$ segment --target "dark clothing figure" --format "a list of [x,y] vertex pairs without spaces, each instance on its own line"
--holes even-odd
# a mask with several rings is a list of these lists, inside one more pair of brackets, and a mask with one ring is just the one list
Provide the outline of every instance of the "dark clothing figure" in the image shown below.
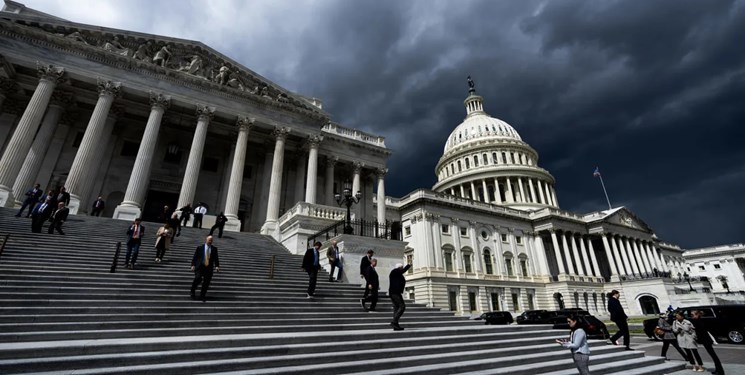
[[714,341],[712,339],[709,332],[706,322],[699,318],[694,318],[690,320],[693,325],[695,329],[696,337],[696,342],[700,345],[704,347],[712,359],[715,365],[715,373],[719,375],[723,375],[724,371],[721,362],[713,348]]
[[125,266],[131,269],[135,266],[141,244],[141,241],[144,236],[145,231],[145,227],[136,221],[135,223],[131,225],[127,231],[127,242],[126,244],[127,248],[125,258]]
[[341,259],[341,255],[337,246],[332,243],[332,246],[329,247],[326,254],[330,267],[329,282],[333,282],[335,269],[338,269],[338,276],[336,277],[336,281],[342,281],[343,276],[342,275],[343,271],[343,267]]
[[92,209],[90,215],[93,216],[100,216],[101,212],[103,211],[105,207],[105,203],[103,199],[100,198],[93,202]]
[[[361,277],[365,278],[365,274],[367,270],[370,266],[371,264],[372,254],[368,254],[361,259],[360,266],[360,273]],[[364,292],[362,299],[367,299],[370,293],[370,291],[366,286]]]
[[209,235],[213,235],[214,230],[218,228],[218,238],[221,238],[223,234],[224,225],[228,220],[226,216],[221,212],[216,218],[215,224],[212,226]]
[[64,187],[63,187],[61,191],[57,194],[56,201],[57,203],[64,202],[66,207],[67,205],[68,207],[70,200],[70,194],[66,191]]
[[49,219],[51,223],[48,229],[48,234],[53,234],[55,229],[59,234],[63,235],[65,234],[62,230],[62,225],[66,220],[69,214],[69,209],[65,206],[54,211]]
[[628,317],[625,313],[621,304],[617,298],[610,296],[608,299],[608,311],[609,311],[611,320],[616,324],[619,330],[609,339],[613,344],[617,346],[617,340],[623,336],[625,347],[630,350],[630,334],[627,321]]
[[[171,228],[175,229],[176,227],[172,224],[170,222],[171,219],[173,215],[173,213],[169,206],[164,206],[163,210],[159,215],[157,218],[158,221],[162,223],[169,222],[170,225],[171,224]],[[178,220],[178,217],[175,218]],[[179,219],[179,223],[180,225],[180,221]]]
[[181,230],[181,221],[175,213],[172,218],[171,218],[166,221],[170,226],[172,229],[174,234],[171,240],[173,242],[175,242],[175,237],[180,236]]
[[661,328],[663,330],[662,341],[663,339],[663,344],[661,352],[661,357],[666,357],[667,352],[671,344],[683,358],[684,361],[687,360],[687,354],[683,351],[679,345],[676,337],[672,330],[672,326],[667,320],[666,318],[661,316],[658,321],[657,327]]
[[48,202],[50,201],[45,201],[34,209],[31,216],[32,218],[32,233],[41,233],[43,225],[50,217],[53,211],[53,206]]
[[320,267],[320,254],[318,249],[319,246],[307,249],[302,262],[302,268],[308,273],[309,279],[309,283],[307,293],[308,298],[314,297],[317,277]]
[[[366,284],[366,290],[369,290],[369,295],[361,300],[361,304],[364,310],[375,311],[376,306],[378,301],[379,281],[379,277],[376,270],[374,266],[370,265],[368,269],[365,274]],[[365,307],[365,302],[370,302],[370,305],[369,309]]]
[[181,215],[180,219],[183,224],[181,225],[186,226],[187,226],[192,210],[191,206],[187,204],[187,205],[181,208],[180,211],[181,211]]
[[406,281],[404,274],[411,266],[411,263],[403,267],[399,265],[391,271],[389,276],[390,282],[388,293],[393,305],[394,312],[391,324],[394,330],[403,330],[404,328],[399,325],[399,321],[405,310],[405,305],[402,294],[404,292]]
[[24,211],[28,206],[28,213],[25,217],[29,217],[31,216],[36,205],[39,201],[44,192],[37,186],[33,188],[28,190],[25,194],[26,198],[25,198],[19,211],[15,216],[18,217],[22,216]]
[[197,246],[193,257],[191,265],[195,273],[195,277],[192,284],[190,292],[192,298],[195,298],[195,292],[200,283],[202,284],[200,296],[203,302],[206,301],[206,295],[213,276],[214,269],[219,272],[219,260],[217,247],[206,244]]

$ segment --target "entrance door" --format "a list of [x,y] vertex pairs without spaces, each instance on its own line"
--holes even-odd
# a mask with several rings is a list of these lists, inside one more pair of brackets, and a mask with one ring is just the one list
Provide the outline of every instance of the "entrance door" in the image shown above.
[[646,315],[651,314],[658,314],[660,313],[657,301],[654,297],[650,296],[643,296],[639,298],[640,307],[642,308],[642,313]]
[[158,216],[163,212],[163,208],[166,204],[171,208],[171,212],[177,209],[178,198],[179,194],[178,193],[174,193],[151,190],[148,193],[147,197],[141,216],[144,221],[158,221]]

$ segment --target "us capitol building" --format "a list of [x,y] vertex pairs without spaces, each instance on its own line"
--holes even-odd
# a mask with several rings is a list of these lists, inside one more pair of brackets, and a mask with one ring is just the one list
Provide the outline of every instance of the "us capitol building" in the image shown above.
[[396,262],[413,261],[406,289],[410,297],[429,305],[468,314],[494,310],[513,311],[581,307],[601,315],[605,314],[605,293],[614,288],[622,291],[622,300],[631,314],[653,313],[671,306],[742,301],[745,244],[687,251],[660,240],[645,222],[625,207],[584,214],[561,211],[552,174],[539,166],[539,156],[507,122],[488,116],[471,80],[465,102],[465,119],[450,134],[435,170],[438,181],[431,189],[420,188],[401,198],[385,196],[386,161],[391,154],[383,138],[333,122],[318,99],[291,92],[201,42],[76,23],[30,9],[19,3],[6,0],[0,21],[0,207],[19,207],[25,192],[37,182],[47,190],[63,185],[71,195],[71,214],[87,214],[93,201],[101,195],[107,204],[103,215],[124,221],[139,217],[154,221],[166,205],[177,208],[203,201],[208,208],[205,226],[221,211],[229,218],[225,230],[262,232],[278,240],[293,253],[303,253],[309,241],[345,219],[347,209],[336,203],[345,186],[360,199],[350,208],[355,222],[377,223],[372,236],[338,234],[347,281],[358,282],[358,260],[367,249],[375,249],[382,275]]

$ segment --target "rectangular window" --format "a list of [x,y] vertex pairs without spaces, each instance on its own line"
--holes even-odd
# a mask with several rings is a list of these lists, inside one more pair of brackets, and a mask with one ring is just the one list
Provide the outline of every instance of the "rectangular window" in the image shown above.
[[520,236],[515,236],[515,240],[516,244],[522,244],[522,237]]
[[120,154],[120,156],[131,157],[136,157],[137,154],[139,149],[139,144],[134,142],[126,141],[124,141],[122,147]]
[[408,287],[410,288],[406,288],[406,295],[408,296],[407,298],[411,300],[415,300],[415,291],[414,287]]
[[441,226],[441,230],[443,234],[448,234],[449,232],[449,225],[447,224],[442,224]]
[[700,267],[699,265],[699,270],[705,271],[703,270],[705,270],[705,266],[701,265]]
[[453,265],[452,256],[452,252],[445,252],[445,265],[446,271],[451,272],[453,271]]
[[504,243],[508,243],[508,238],[507,234],[502,234],[500,235],[501,237],[501,241]]
[[[413,254],[406,254],[407,264],[413,264]],[[412,274],[413,272],[413,267],[412,265],[407,271],[408,274]]]
[[467,273],[471,273],[472,271],[471,258],[471,254],[465,253],[464,252],[463,257],[465,272]]
[[467,234],[467,228],[462,228],[461,226],[460,231],[460,235],[462,236],[466,236]]
[[410,226],[406,226],[404,229],[404,235],[406,236],[410,236],[411,234],[411,228]]
[[491,307],[492,311],[501,311],[501,305],[498,293],[491,293]]
[[512,259],[505,259],[505,262],[507,270],[508,276],[514,276],[513,266],[512,263]]
[[448,291],[448,297],[449,309],[452,311],[458,311],[457,296],[457,292],[453,290],[449,290],[451,291]]
[[517,293],[513,293],[511,294],[512,298],[513,308],[514,311],[518,311],[520,310],[519,301],[519,294]]
[[476,293],[472,292],[468,292],[469,306],[470,311],[475,311],[477,310],[476,299]]
[[527,296],[528,296],[528,310],[533,310],[535,309],[534,300],[534,295],[529,293]]
[[721,268],[720,264],[714,264],[714,268],[717,269],[721,269]]
[[528,276],[528,273],[527,260],[520,260],[520,265],[523,278]]

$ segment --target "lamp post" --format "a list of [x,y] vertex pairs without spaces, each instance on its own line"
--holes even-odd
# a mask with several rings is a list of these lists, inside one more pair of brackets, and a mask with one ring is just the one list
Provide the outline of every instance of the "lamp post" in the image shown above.
[[683,275],[683,276],[688,283],[689,284],[689,288],[691,292],[695,291],[691,284],[690,280],[690,276],[686,271]]
[[334,195],[336,201],[339,206],[346,205],[347,211],[346,217],[346,221],[343,233],[346,234],[353,234],[353,228],[351,225],[351,206],[359,202],[362,196],[360,191],[357,191],[355,195],[352,192],[352,183],[348,180],[343,183],[343,189],[342,194],[337,193]]

